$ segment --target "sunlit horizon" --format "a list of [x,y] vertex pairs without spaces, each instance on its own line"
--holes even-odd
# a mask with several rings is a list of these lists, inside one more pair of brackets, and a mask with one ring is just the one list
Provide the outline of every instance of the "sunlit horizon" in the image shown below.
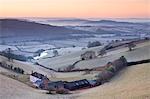
[[62,1],[58,0],[0,0],[0,17],[7,18],[20,18],[24,17],[45,18],[149,18],[150,16],[150,4],[149,0],[60,0]]

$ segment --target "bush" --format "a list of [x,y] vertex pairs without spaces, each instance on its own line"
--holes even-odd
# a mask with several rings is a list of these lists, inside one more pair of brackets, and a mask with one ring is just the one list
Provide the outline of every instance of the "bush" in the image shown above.
[[113,67],[110,67],[106,68],[106,70],[111,72],[114,73],[115,73],[115,69]]

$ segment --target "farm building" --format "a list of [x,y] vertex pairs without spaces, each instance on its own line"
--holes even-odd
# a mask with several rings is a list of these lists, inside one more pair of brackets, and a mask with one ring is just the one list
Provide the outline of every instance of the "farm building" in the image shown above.
[[34,83],[32,84],[38,88],[44,89],[50,91],[50,92],[53,91],[57,91],[55,92],[62,90],[60,91],[69,90],[71,91],[80,89],[93,87],[98,85],[102,85],[101,84],[106,82],[112,78],[115,74],[118,71],[126,66],[127,66],[127,62],[125,58],[125,56],[124,58],[123,56],[118,59],[112,62],[110,62],[105,66],[107,67],[98,74],[100,75],[98,75],[96,80],[90,80],[84,79],[70,82],[62,81],[54,81],[56,82],[49,81],[49,79],[45,76],[41,74],[36,72],[32,73],[30,77],[30,81]]
[[62,81],[50,82],[46,84],[42,83],[44,84],[41,84],[41,88],[47,90],[52,91],[56,91],[62,89],[66,89],[71,91],[80,89],[84,88],[88,88],[92,86],[95,86],[96,82],[96,81],[93,80],[94,81],[90,80],[92,81],[89,81],[85,79],[84,79],[82,80],[81,80],[69,82]]
[[82,60],[86,60],[96,58],[96,53],[93,51],[86,51],[85,53],[81,54],[81,58]]
[[67,82],[64,87],[66,87],[64,88],[72,91],[73,90],[77,90],[78,89],[91,87],[91,85],[88,80],[84,79],[82,80],[80,80],[71,82]]
[[44,83],[41,85],[42,89],[48,90],[51,91],[55,91],[61,89],[59,88],[64,88],[64,82],[62,81],[57,81],[53,82],[49,82],[45,84]]
[[35,72],[31,74],[30,77],[30,82],[32,82],[35,87],[40,88],[41,88],[41,85],[49,82],[49,79],[45,76],[42,74]]

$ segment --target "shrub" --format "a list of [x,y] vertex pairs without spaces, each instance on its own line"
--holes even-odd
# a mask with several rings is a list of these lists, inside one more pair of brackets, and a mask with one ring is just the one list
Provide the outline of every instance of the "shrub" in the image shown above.
[[114,73],[115,73],[115,69],[113,67],[110,67],[106,68],[106,70],[111,72]]

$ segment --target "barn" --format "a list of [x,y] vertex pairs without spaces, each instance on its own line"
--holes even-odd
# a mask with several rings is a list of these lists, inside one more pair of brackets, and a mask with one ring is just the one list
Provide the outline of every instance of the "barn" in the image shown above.
[[49,82],[49,79],[45,76],[42,74],[35,72],[31,74],[30,77],[30,82],[32,82],[34,86],[38,88],[43,88],[40,86],[43,86],[41,85]]
[[43,84],[42,88],[43,86],[43,89],[51,91],[55,91],[61,89],[59,88],[64,88],[64,82],[62,81],[57,81],[53,82],[50,82],[46,84]]

